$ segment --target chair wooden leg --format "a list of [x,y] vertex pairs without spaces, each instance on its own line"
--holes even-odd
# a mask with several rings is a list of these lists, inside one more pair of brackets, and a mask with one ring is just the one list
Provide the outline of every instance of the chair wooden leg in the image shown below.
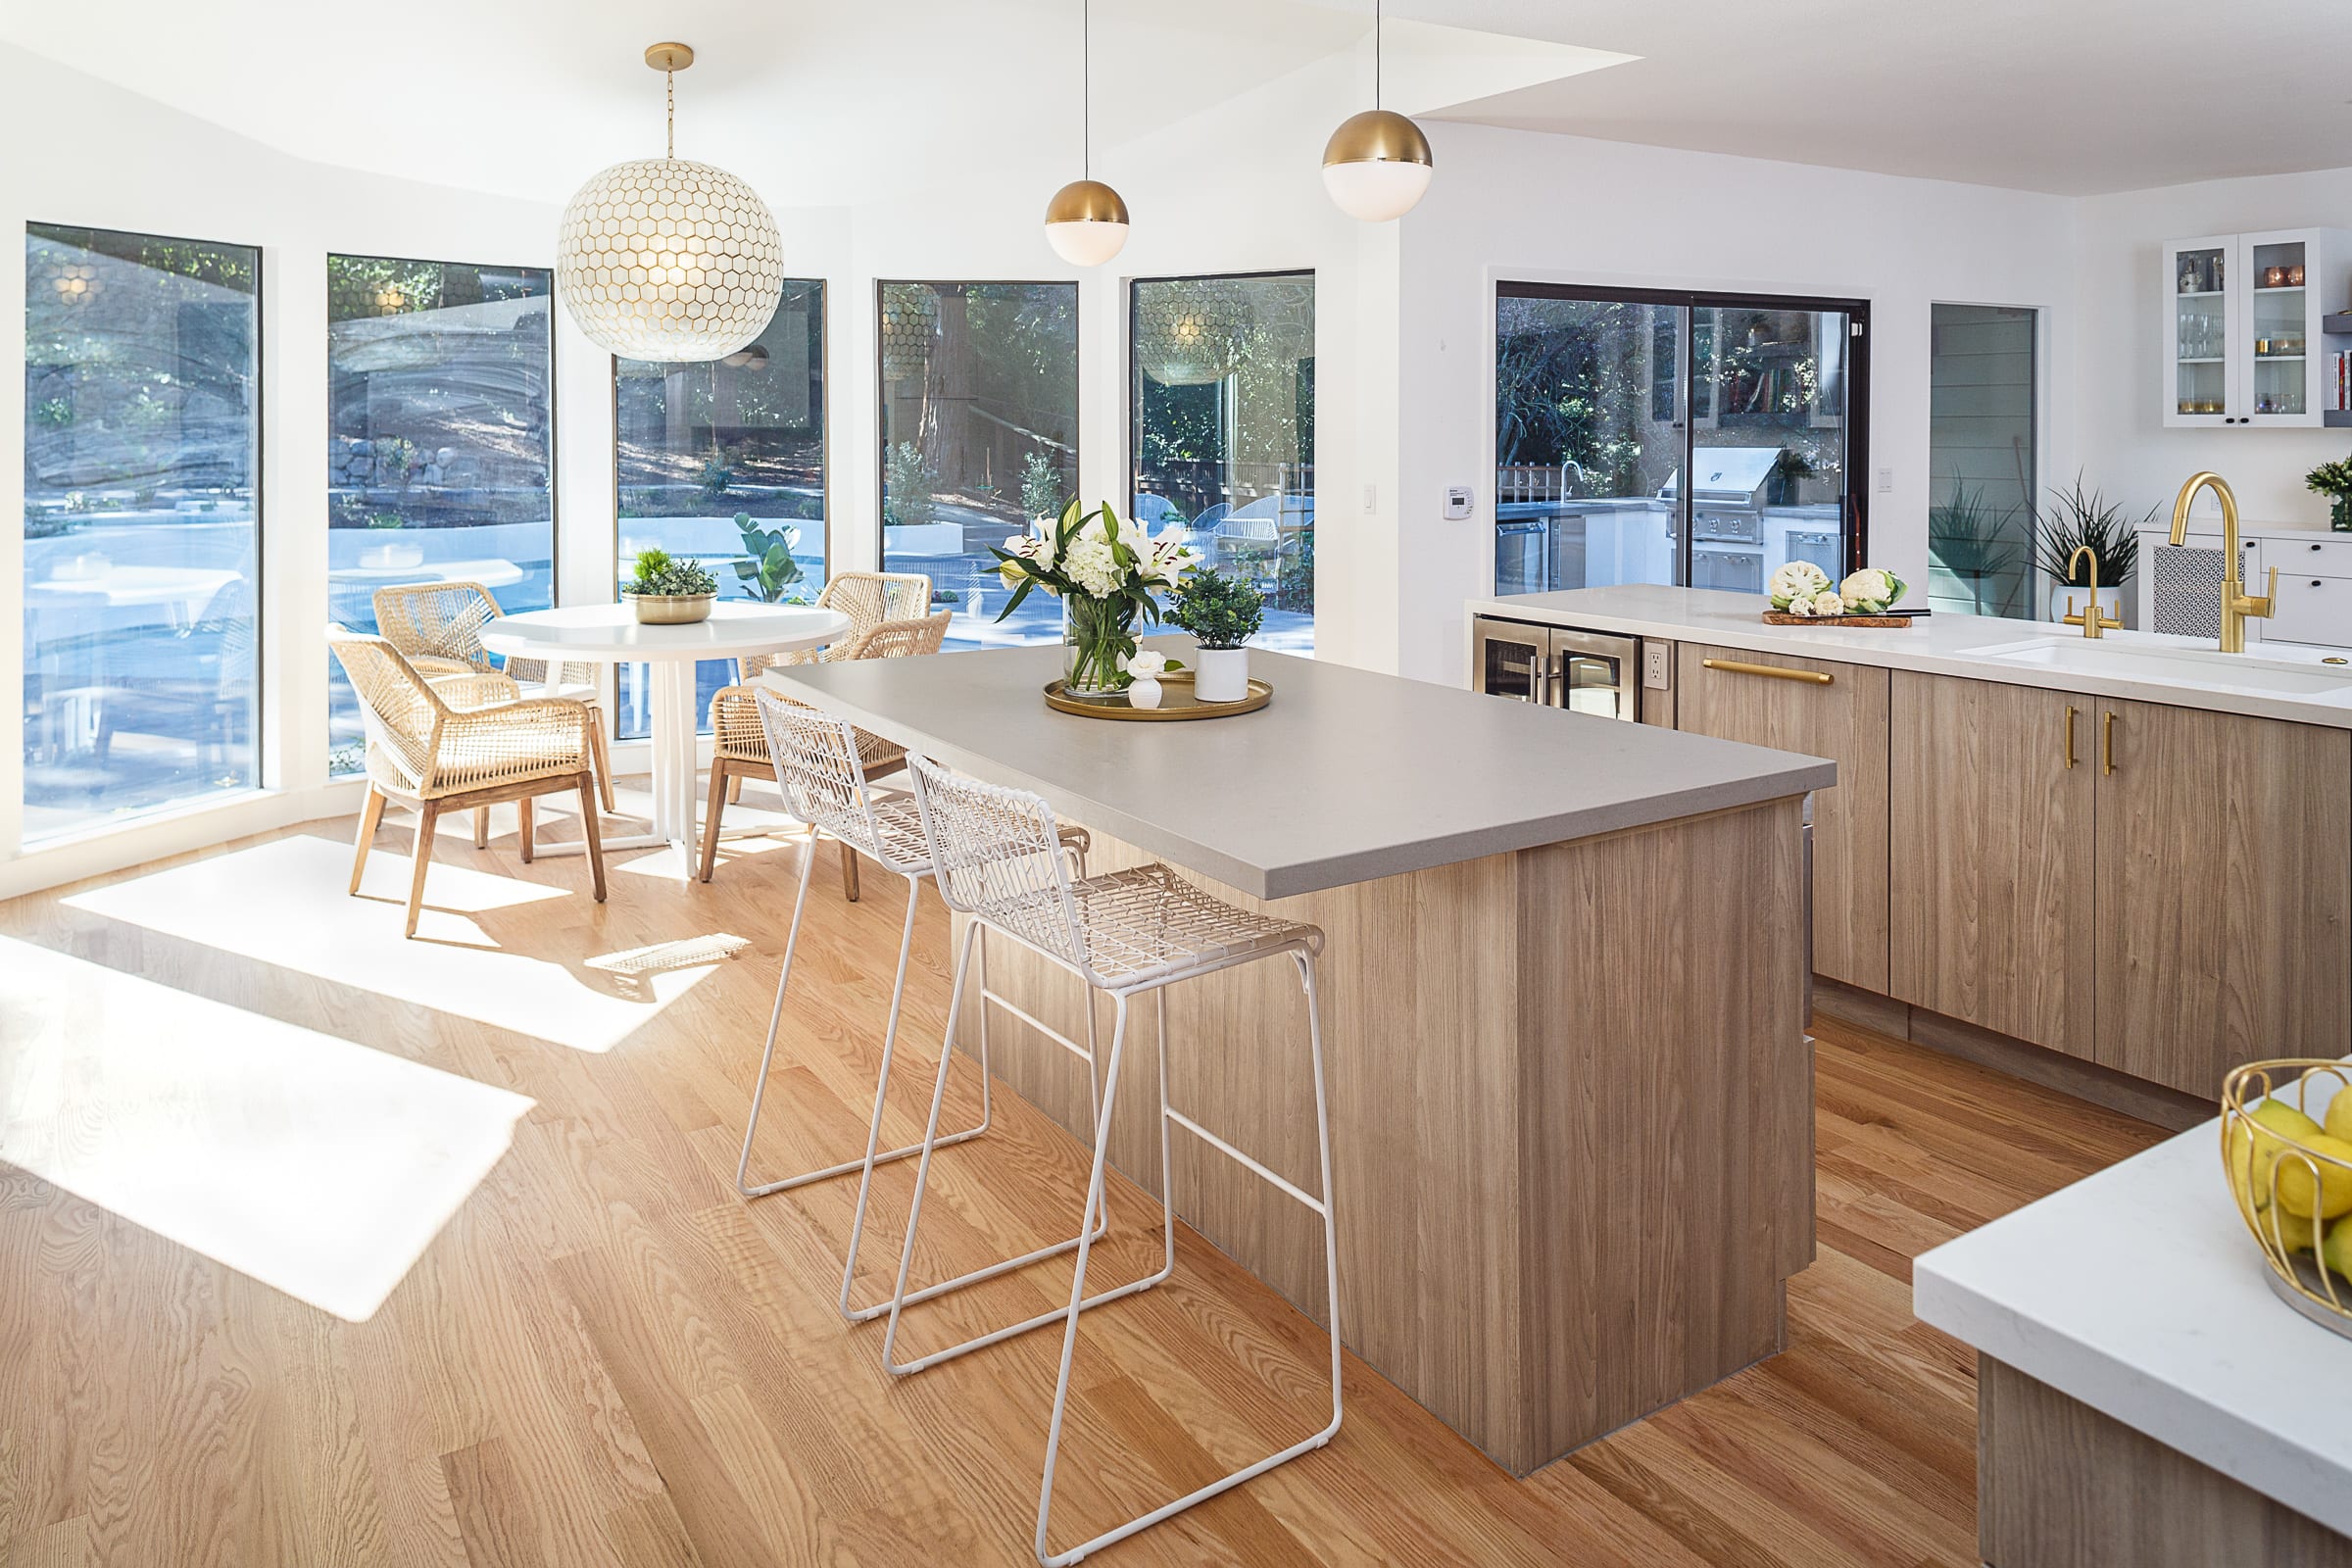
[[589,731],[593,767],[603,810],[609,813],[617,811],[608,740],[601,710],[592,708]]
[[843,843],[839,845],[841,855],[843,887],[846,900],[853,903],[858,901],[860,893],[858,856],[848,844]]
[[476,807],[473,813],[474,847],[478,849],[487,849],[489,838],[490,808],[486,807]]
[[731,775],[723,759],[714,758],[712,762],[704,832],[700,849],[699,880],[709,883],[713,875],[717,845],[729,784],[741,775]]
[[371,782],[368,787],[357,830],[354,860],[349,891],[355,897],[360,891],[365,867],[386,804],[386,798]]
[[726,799],[729,804],[740,804],[744,775],[738,774],[729,774]]
[[587,858],[591,865],[594,899],[602,904],[607,898],[606,875],[602,858],[601,825],[595,800],[595,778],[590,773],[578,776],[578,795],[585,837]]
[[418,924],[427,872],[430,864],[439,807],[430,801],[420,804],[418,824],[415,836],[413,881],[406,913],[405,937],[414,938]]
[[518,842],[521,861],[526,864],[531,863],[535,853],[533,798],[526,796],[515,801],[518,818]]

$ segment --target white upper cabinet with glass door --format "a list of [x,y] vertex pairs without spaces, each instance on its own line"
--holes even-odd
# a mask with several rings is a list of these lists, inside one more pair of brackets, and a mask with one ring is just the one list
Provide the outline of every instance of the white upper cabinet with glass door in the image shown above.
[[2330,399],[2321,318],[2334,306],[2344,303],[2352,279],[2352,235],[2317,228],[2207,237],[2174,242],[2164,248],[2165,425],[2194,427],[2319,426]]

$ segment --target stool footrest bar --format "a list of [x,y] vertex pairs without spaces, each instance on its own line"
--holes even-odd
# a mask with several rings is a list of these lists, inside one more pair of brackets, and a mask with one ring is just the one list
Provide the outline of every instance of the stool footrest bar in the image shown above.
[[1323,1200],[1310,1195],[1181,1112],[1168,1108],[1164,1112],[1167,1118],[1175,1122],[1318,1215],[1327,1211]]

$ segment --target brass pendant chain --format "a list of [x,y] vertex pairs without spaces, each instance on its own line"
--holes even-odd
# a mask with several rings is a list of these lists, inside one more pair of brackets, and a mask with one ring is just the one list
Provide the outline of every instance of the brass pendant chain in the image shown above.
[[665,68],[665,157],[674,161],[674,70]]

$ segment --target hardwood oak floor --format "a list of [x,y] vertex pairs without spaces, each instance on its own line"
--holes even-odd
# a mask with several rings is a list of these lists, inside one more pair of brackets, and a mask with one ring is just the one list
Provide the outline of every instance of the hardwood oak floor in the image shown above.
[[[1037,1334],[899,1382],[880,1369],[880,1325],[847,1326],[834,1311],[855,1178],[745,1203],[732,1174],[801,853],[797,841],[735,841],[707,888],[614,866],[610,904],[592,904],[578,859],[517,864],[510,820],[486,852],[442,839],[419,944],[400,942],[407,819],[393,817],[361,899],[344,900],[350,822],[320,823],[0,908],[0,1563],[328,1568],[1007,1564],[1027,1563],[1059,1333]],[[1828,1019],[1818,1059],[1819,1258],[1792,1282],[1788,1352],[1516,1482],[1358,1362],[1347,1368],[1347,1423],[1332,1446],[1103,1554],[1106,1563],[1974,1564],[1974,1355],[1910,1315],[1912,1255],[2156,1141],[2155,1128]],[[1056,1495],[1057,1548],[1311,1431],[1325,1396],[1317,1328],[1198,1238],[1182,1231],[1173,1282],[1087,1316]],[[851,1156],[860,1144],[904,891],[868,868],[863,903],[846,905],[823,848],[755,1175]],[[992,1135],[940,1155],[915,1277],[932,1279],[1072,1232],[1085,1152],[1018,1099],[1000,1092]],[[925,893],[890,1138],[916,1139],[948,994],[945,912]],[[1066,1260],[909,1312],[904,1334],[916,1350],[1063,1299]],[[1145,1272],[1156,1251],[1155,1207],[1114,1181],[1102,1280]],[[912,1162],[880,1177],[859,1298],[887,1288]],[[590,959],[688,937],[748,938],[736,956],[658,974]],[[957,1062],[948,1115],[977,1112],[971,1063]]]

